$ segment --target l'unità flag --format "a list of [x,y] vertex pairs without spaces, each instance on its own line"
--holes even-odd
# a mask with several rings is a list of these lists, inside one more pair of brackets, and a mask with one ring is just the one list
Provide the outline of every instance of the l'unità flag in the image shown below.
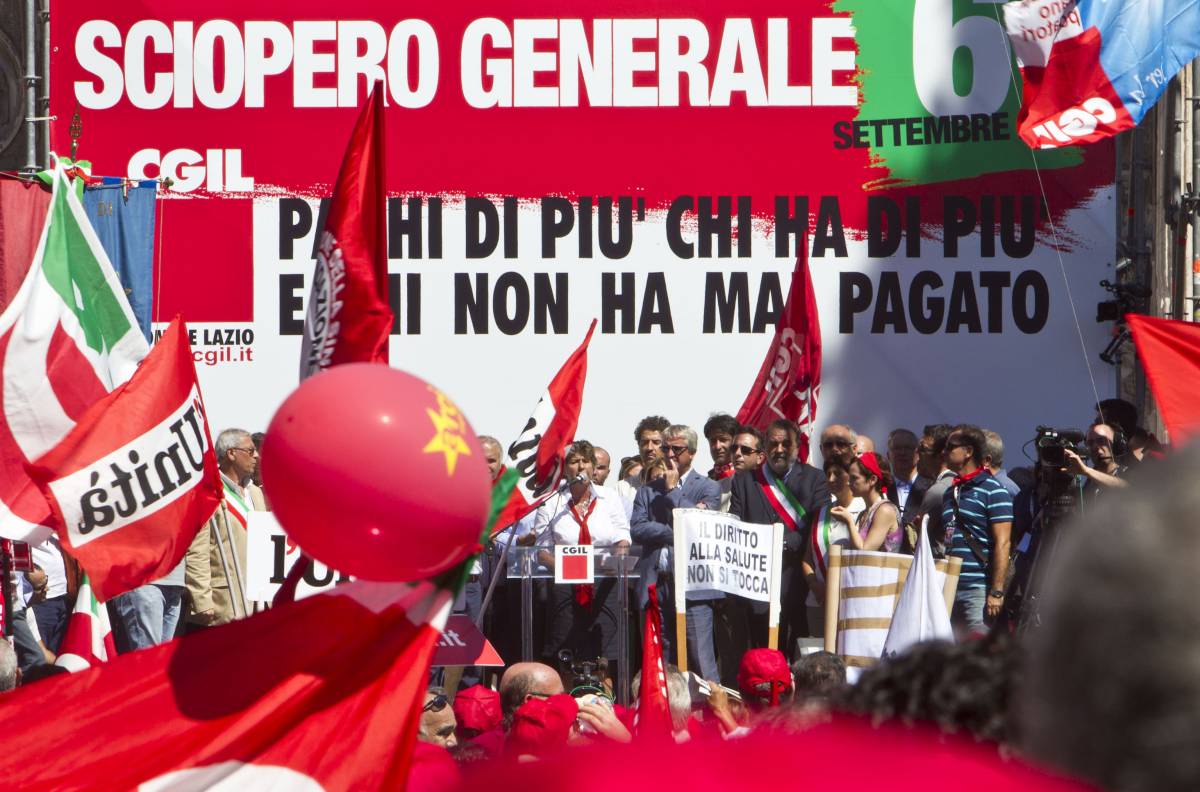
[[52,508],[52,522],[64,547],[88,573],[101,602],[166,575],[181,561],[198,529],[211,517],[221,499],[221,482],[186,327],[177,316],[130,380],[91,406],[59,444],[31,465],[28,471]]
[[1139,123],[1167,89],[1171,80],[1200,53],[1200,4],[1195,0],[1016,0],[1003,5],[1004,24],[1022,75],[1023,93],[1017,127],[1020,138],[1031,148],[1050,148],[1093,142],[1112,136]]
[[149,350],[115,273],[61,167],[53,173],[51,205],[30,269],[18,292],[0,317],[0,536],[37,543],[51,535],[50,506],[25,470],[26,464],[47,452],[66,436],[90,405],[130,378]]
[[78,590],[74,609],[68,620],[65,632],[55,664],[75,672],[109,661],[117,656],[111,629],[111,625],[107,608],[97,600],[86,574]]
[[564,465],[563,451],[573,441],[580,415],[587,369],[587,349],[596,325],[593,319],[582,343],[569,357],[538,402],[518,439],[510,445],[505,462],[506,468],[517,471],[519,478],[507,505],[495,520],[495,529],[502,530],[515,523],[535,508],[542,499],[553,492],[560,479]]
[[404,789],[434,648],[452,605],[452,592],[429,584],[357,582],[244,619],[122,656],[84,672],[55,677],[4,695],[0,729],[21,736],[22,750],[0,752],[0,775],[6,788],[70,790],[271,789],[346,791]]
[[388,300],[384,150],[384,116],[382,83],[376,83],[356,123],[341,166],[327,218],[318,241],[316,267],[305,320],[300,367],[300,380],[338,364],[356,362],[388,362],[388,334],[394,321]]
[[799,459],[807,461],[811,436],[814,428],[821,377],[822,355],[821,333],[817,305],[807,261],[807,238],[801,243],[783,315],[756,379],[737,415],[740,424],[753,426],[763,432],[773,420],[786,419],[796,423],[800,431]]
[[662,617],[656,590],[656,585],[652,584],[649,589],[643,638],[643,656],[636,719],[636,733],[639,738],[664,738],[670,742],[673,734],[673,722],[671,716],[662,647]]

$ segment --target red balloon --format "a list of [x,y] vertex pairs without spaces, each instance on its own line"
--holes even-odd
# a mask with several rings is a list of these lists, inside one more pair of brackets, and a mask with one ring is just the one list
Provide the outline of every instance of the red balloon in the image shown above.
[[412,375],[377,363],[338,365],[303,382],[280,406],[268,429],[262,451],[261,468],[266,491],[282,527],[309,555],[337,570],[368,580],[416,580],[431,577],[462,561],[476,549],[490,506],[490,477],[476,435],[456,405],[435,387]]

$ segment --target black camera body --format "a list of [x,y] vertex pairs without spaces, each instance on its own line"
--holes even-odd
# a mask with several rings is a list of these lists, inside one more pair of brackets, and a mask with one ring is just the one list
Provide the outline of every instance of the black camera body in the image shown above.
[[571,683],[566,687],[571,691],[588,690],[604,692],[603,676],[607,670],[607,660],[603,658],[586,659],[576,660],[572,652],[567,648],[558,653],[561,674]]
[[1035,446],[1037,450],[1038,462],[1044,469],[1061,469],[1066,467],[1066,451],[1070,450],[1082,457],[1086,455],[1086,451],[1082,446],[1084,439],[1084,433],[1076,429],[1057,429],[1046,426],[1036,427]]

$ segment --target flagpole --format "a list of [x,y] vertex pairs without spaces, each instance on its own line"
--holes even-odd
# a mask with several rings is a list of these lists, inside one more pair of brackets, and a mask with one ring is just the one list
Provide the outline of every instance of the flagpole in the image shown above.
[[[223,572],[225,576],[226,584],[230,586],[230,599],[234,619],[239,618],[238,613],[238,606],[233,596],[229,566],[225,549],[225,539],[221,536],[220,525],[220,520],[213,526],[213,530],[216,540],[219,557]],[[227,509],[222,501],[221,508],[226,526],[228,525],[228,518]],[[242,603],[243,607],[243,617],[244,615],[244,603]]]
[[476,621],[476,627],[482,628],[483,621],[493,596],[500,574],[499,570],[505,569],[508,555],[508,551],[516,537],[510,536],[508,542],[506,542],[500,558],[496,568],[492,569],[492,575]]

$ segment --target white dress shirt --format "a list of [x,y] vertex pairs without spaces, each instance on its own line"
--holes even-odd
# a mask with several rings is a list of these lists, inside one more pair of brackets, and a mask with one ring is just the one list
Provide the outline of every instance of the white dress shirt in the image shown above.
[[[586,521],[593,546],[608,546],[623,541],[630,542],[630,527],[621,498],[617,494],[591,484],[590,489],[595,505]],[[534,530],[538,537],[537,544],[543,546],[562,544],[574,545],[579,543],[580,526],[571,512],[571,499],[569,491],[554,494],[535,511]],[[579,516],[586,516],[590,505]]]

